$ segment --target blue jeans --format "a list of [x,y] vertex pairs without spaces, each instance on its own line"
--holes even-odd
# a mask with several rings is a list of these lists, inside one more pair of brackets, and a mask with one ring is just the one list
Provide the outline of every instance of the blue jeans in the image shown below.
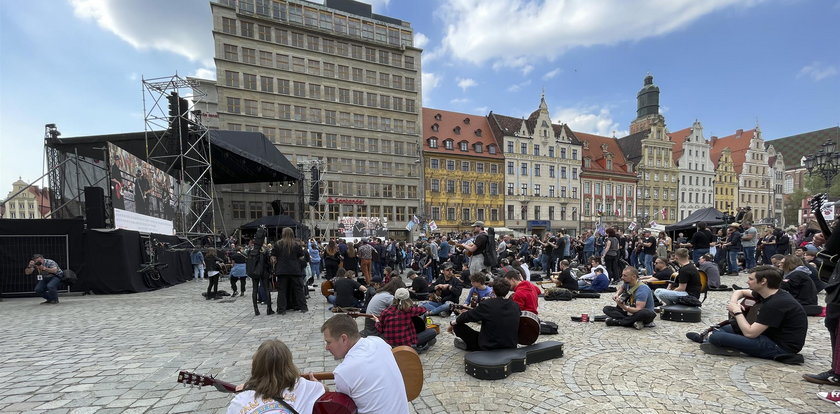
[[205,264],[193,264],[193,271],[194,279],[199,279],[204,277]]
[[374,276],[379,276],[381,279],[383,276],[382,274],[383,270],[381,262],[377,261],[373,261],[372,264],[372,272]]
[[58,299],[57,288],[60,283],[61,279],[57,276],[52,276],[46,277],[45,275],[44,279],[40,280],[37,284],[34,290],[40,296],[49,301],[57,301]]
[[428,310],[430,315],[439,315],[441,312],[450,310],[450,303],[446,302],[438,302],[426,301],[421,303],[421,306]]
[[680,291],[670,290],[663,288],[659,288],[654,291],[654,295],[665,305],[671,305],[676,303],[677,298],[682,296],[686,296],[689,294],[684,291]]
[[756,247],[750,247],[742,246],[745,258],[745,265],[746,269],[753,269],[756,265],[756,260],[755,253]]
[[707,253],[709,253],[710,249],[708,248],[704,248],[700,249],[694,248],[692,254],[692,261],[696,263],[699,261],[699,257],[706,254]]
[[319,278],[320,276],[320,265],[321,265],[320,261],[316,262],[312,262],[311,261],[310,266],[312,273],[312,277],[315,278]]
[[739,267],[737,261],[738,253],[740,252],[736,251],[729,251],[727,252],[728,262],[728,273],[738,273],[739,271]]
[[779,355],[789,354],[791,353],[785,350],[765,335],[760,335],[755,338],[748,338],[742,335],[735,333],[731,325],[727,325],[712,333],[708,338],[708,342],[720,347],[734,348],[751,356],[760,358],[771,359]]
[[639,255],[641,255],[641,253],[637,254],[634,249],[632,250],[631,250],[629,259],[630,261],[630,265],[633,267],[637,267],[638,269],[639,261]]
[[652,264],[654,256],[655,255],[651,254],[643,253],[643,261],[647,276],[648,275],[653,275],[653,269]]
[[[329,304],[335,305],[336,299],[335,295],[330,295],[327,298]],[[362,308],[363,304],[363,302],[358,300],[355,300],[351,307]]]

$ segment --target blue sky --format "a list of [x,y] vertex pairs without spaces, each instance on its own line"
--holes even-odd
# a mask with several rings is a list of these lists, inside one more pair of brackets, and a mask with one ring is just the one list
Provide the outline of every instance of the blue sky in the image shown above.
[[[766,140],[836,126],[840,120],[840,0],[634,0],[422,0],[374,0],[374,11],[411,22],[423,54],[424,106],[483,115],[490,111],[511,116],[526,116],[537,107],[543,89],[554,122],[568,123],[574,130],[605,135],[624,135],[635,116],[636,94],[649,71],[661,89],[662,112],[671,131],[688,128],[695,119],[702,121],[706,137],[727,135],[760,124]],[[0,194],[4,195],[19,175],[29,182],[42,174],[44,123],[56,123],[64,137],[144,130],[141,77],[152,78],[175,74],[213,76],[210,6],[206,0],[30,0],[23,2],[0,1]]]

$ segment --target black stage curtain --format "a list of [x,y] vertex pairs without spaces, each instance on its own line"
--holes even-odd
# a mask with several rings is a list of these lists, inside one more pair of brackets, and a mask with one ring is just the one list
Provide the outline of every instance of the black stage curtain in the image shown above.
[[87,231],[85,239],[85,259],[88,264],[87,279],[89,289],[98,294],[129,293],[140,292],[150,290],[143,282],[143,275],[137,272],[141,265],[142,246],[139,232],[119,229],[110,231]]
[[[161,278],[164,283],[169,286],[175,285],[192,279],[192,266],[190,258],[190,251],[183,249],[174,249],[158,248],[156,251],[156,259],[158,263],[167,264],[166,268],[160,270]],[[165,243],[171,246],[176,246],[183,241],[176,236],[168,235],[152,234],[152,238],[161,243]]]

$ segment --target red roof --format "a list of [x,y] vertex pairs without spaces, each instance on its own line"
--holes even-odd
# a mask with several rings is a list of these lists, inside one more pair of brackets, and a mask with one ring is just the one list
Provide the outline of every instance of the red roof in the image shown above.
[[[424,107],[422,111],[423,123],[422,127],[423,151],[447,154],[477,156],[481,157],[502,159],[503,155],[501,149],[495,139],[488,120],[485,116],[454,112]],[[468,152],[463,152],[459,149],[459,143],[463,141],[468,141]],[[453,150],[445,149],[444,140],[453,139]],[[429,147],[429,138],[437,138],[437,148]],[[476,153],[474,149],[474,143],[482,143],[482,153]],[[490,145],[496,146],[496,153],[492,154],[487,150]]]
[[687,128],[670,133],[669,135],[672,141],[675,143],[672,150],[672,156],[674,164],[677,165],[680,158],[683,152],[683,145],[686,139],[691,133],[691,128]]
[[745,131],[738,129],[735,134],[721,138],[712,137],[711,142],[712,147],[711,156],[716,168],[721,154],[724,148],[730,148],[732,157],[736,173],[740,175],[742,171],[743,165],[746,159],[746,153],[749,148],[750,142],[755,133],[755,129]]
[[[636,178],[636,174],[628,171],[627,166],[627,162],[619,146],[618,141],[614,138],[579,132],[574,132],[574,134],[581,143],[587,142],[588,146],[584,146],[582,153],[582,158],[588,157],[592,160],[589,168],[585,167],[581,169],[585,172],[608,172],[614,174],[621,175],[627,178]],[[606,150],[613,155],[613,167],[611,171],[606,168],[606,161],[602,147],[606,143]]]

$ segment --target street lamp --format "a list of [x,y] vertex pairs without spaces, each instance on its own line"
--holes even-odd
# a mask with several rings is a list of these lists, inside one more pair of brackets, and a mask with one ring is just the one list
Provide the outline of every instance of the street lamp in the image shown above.
[[[637,212],[637,217],[640,223],[641,227],[646,227],[648,222],[648,216],[646,208],[645,198],[645,191],[646,189],[644,172],[643,168],[639,167],[637,177],[639,180],[637,187],[637,192],[638,196],[636,202],[637,210],[639,207],[639,202],[638,198],[641,198],[641,210]],[[638,186],[642,186],[639,188]]]
[[837,147],[835,143],[830,139],[820,146],[823,148],[814,154],[806,155],[804,163],[809,175],[819,174],[824,178],[826,190],[830,188],[833,180],[840,170],[840,152],[836,151]]

